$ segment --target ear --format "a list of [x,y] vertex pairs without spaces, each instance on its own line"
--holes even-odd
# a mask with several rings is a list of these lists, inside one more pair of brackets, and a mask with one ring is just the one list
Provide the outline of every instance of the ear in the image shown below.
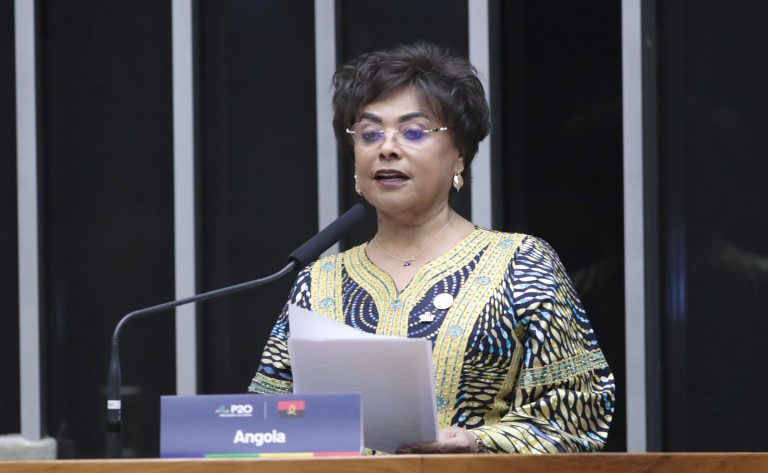
[[464,164],[464,160],[463,156],[459,156],[456,163],[455,172],[461,173],[463,172],[465,168]]

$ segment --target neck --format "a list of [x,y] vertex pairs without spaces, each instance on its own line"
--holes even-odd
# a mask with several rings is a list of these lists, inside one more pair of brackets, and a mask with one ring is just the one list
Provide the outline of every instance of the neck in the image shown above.
[[450,221],[455,212],[446,204],[430,212],[415,218],[411,217],[406,219],[399,216],[389,215],[379,211],[377,215],[378,230],[375,238],[389,249],[407,253],[419,249],[437,235]]

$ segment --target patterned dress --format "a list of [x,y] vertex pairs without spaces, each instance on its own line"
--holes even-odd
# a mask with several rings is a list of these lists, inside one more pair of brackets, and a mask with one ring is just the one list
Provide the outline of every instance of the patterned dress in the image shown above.
[[[546,453],[601,450],[606,441],[613,412],[615,386],[613,376],[604,358],[590,324],[565,271],[553,249],[544,241],[527,235],[496,232],[477,228],[447,253],[422,267],[404,290],[398,292],[391,278],[368,259],[365,244],[320,260],[300,272],[288,301],[371,334],[426,338],[432,342],[439,427],[454,425],[469,429],[492,452]],[[287,343],[289,330],[285,309],[272,331],[249,391],[261,393],[292,393],[292,378]],[[439,294],[451,294],[453,301],[449,308],[438,309],[433,302]]]

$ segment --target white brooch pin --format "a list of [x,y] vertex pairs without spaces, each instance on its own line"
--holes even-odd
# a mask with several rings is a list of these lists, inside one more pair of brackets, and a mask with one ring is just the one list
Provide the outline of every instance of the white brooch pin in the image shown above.
[[436,296],[433,301],[433,305],[440,310],[448,309],[453,304],[454,300],[453,296],[448,293],[443,293]]
[[419,316],[419,322],[422,323],[429,323],[433,321],[434,321],[434,316],[431,312],[427,311]]

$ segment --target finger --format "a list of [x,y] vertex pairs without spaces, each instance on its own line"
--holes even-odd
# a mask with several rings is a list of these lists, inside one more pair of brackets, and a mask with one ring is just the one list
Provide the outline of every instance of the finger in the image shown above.
[[429,443],[421,443],[411,446],[413,453],[425,454],[440,453],[446,453],[446,448],[449,444],[445,442],[431,442]]
[[461,429],[455,427],[451,426],[440,430],[438,434],[438,442],[442,441],[446,441],[456,437]]

